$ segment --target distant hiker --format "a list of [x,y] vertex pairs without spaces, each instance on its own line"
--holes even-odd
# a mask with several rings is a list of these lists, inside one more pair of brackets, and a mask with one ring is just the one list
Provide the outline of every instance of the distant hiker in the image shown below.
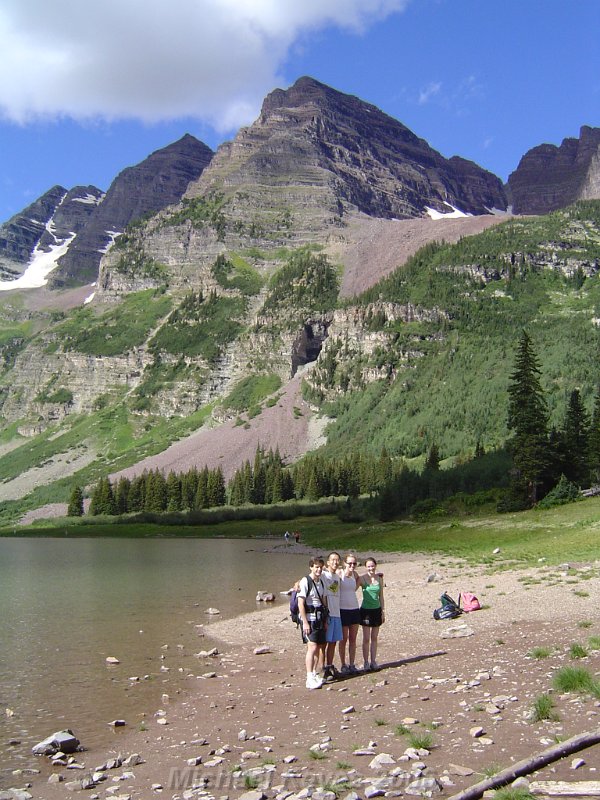
[[284,534],[284,538],[287,546],[288,545],[290,544],[290,535],[289,531],[286,530]]
[[367,573],[360,578],[360,584],[363,593],[360,611],[363,635],[362,644],[365,671],[379,669],[376,659],[378,643],[379,628],[385,620],[383,581],[382,577],[376,573],[377,563],[375,559],[370,556],[365,563]]
[[[341,572],[340,595],[340,610],[343,638],[339,643],[339,652],[341,664],[341,674],[348,674],[357,673],[358,669],[355,665],[357,636],[361,618],[358,598],[356,593],[359,585],[359,577],[357,571],[357,557],[350,552],[345,558],[344,567]],[[346,647],[348,651],[348,661],[346,661]]]
[[296,531],[294,533],[294,538],[297,545],[300,541],[300,532]]
[[328,557],[326,567],[322,573],[321,578],[326,590],[326,595],[329,613],[326,636],[327,643],[325,653],[325,661],[323,671],[323,680],[330,680],[337,677],[337,671],[333,663],[335,655],[336,643],[343,639],[343,635],[340,614],[340,595],[341,577],[339,573],[340,555],[336,552],[331,552]]
[[320,653],[324,650],[326,642],[326,623],[327,610],[325,592],[325,587],[321,579],[324,562],[321,557],[313,557],[309,560],[310,574],[302,578],[299,585],[298,598],[299,613],[301,620],[302,637],[307,647],[305,659],[306,671],[306,688],[311,689],[321,688],[323,681],[317,674],[317,666]]

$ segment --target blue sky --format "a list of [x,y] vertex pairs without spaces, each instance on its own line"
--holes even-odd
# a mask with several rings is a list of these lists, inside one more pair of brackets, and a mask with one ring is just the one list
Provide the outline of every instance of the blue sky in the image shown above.
[[1,0],[0,39],[4,44],[0,72],[0,221],[5,221],[53,186],[95,185],[105,191],[118,172],[189,132],[213,148],[257,117],[263,97],[275,87],[285,88],[304,74],[372,103],[410,128],[445,156],[459,155],[473,160],[505,180],[527,150],[546,141],[557,145],[566,137],[579,135],[580,125],[600,126],[600,2],[594,0],[333,0],[107,0],[94,4],[64,0]]

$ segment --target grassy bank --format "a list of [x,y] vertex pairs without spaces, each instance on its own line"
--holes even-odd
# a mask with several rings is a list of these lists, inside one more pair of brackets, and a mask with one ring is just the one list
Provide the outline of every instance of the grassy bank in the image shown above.
[[301,517],[288,521],[248,520],[196,526],[149,524],[144,523],[120,524],[91,520],[83,524],[75,518],[48,523],[44,527],[8,528],[0,530],[0,536],[87,537],[163,537],[228,538],[272,536],[279,544],[286,529],[300,531],[302,543],[321,553],[333,549],[403,553],[414,552],[442,554],[497,566],[536,563],[543,558],[547,564],[600,559],[600,498],[590,498],[579,502],[547,510],[534,510],[512,514],[480,513],[476,515],[449,517],[417,522],[411,521],[345,523],[332,516]]

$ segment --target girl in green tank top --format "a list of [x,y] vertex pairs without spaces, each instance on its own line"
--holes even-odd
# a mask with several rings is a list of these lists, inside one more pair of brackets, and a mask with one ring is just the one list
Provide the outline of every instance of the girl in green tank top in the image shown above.
[[376,572],[377,563],[373,557],[366,559],[365,566],[368,573],[360,578],[360,585],[362,589],[361,622],[363,635],[362,644],[365,671],[379,669],[376,659],[377,655],[379,628],[385,620],[383,581]]

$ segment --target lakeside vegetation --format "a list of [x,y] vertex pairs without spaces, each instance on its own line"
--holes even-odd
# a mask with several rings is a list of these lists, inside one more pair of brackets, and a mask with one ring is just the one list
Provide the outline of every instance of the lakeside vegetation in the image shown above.
[[[332,510],[326,505],[310,504],[315,516],[302,515],[302,506],[298,505],[299,516],[292,517],[293,524],[284,516],[285,504],[280,507],[281,519],[223,519],[223,510],[196,512],[203,524],[182,524],[172,515],[173,525],[160,522],[157,516],[148,514],[139,519],[69,518],[50,520],[29,527],[0,529],[0,536],[83,537],[149,537],[256,538],[271,537],[282,546],[285,529],[300,531],[302,544],[320,554],[330,550],[389,553],[421,553],[440,554],[486,565],[493,569],[544,564],[555,565],[567,562],[587,562],[600,559],[600,498],[596,497],[547,510],[537,509],[517,513],[497,514],[490,505],[475,509],[459,508],[458,498],[444,516],[422,520],[406,520],[384,523],[377,521],[345,522],[325,512]],[[254,509],[238,509],[240,515]]]

